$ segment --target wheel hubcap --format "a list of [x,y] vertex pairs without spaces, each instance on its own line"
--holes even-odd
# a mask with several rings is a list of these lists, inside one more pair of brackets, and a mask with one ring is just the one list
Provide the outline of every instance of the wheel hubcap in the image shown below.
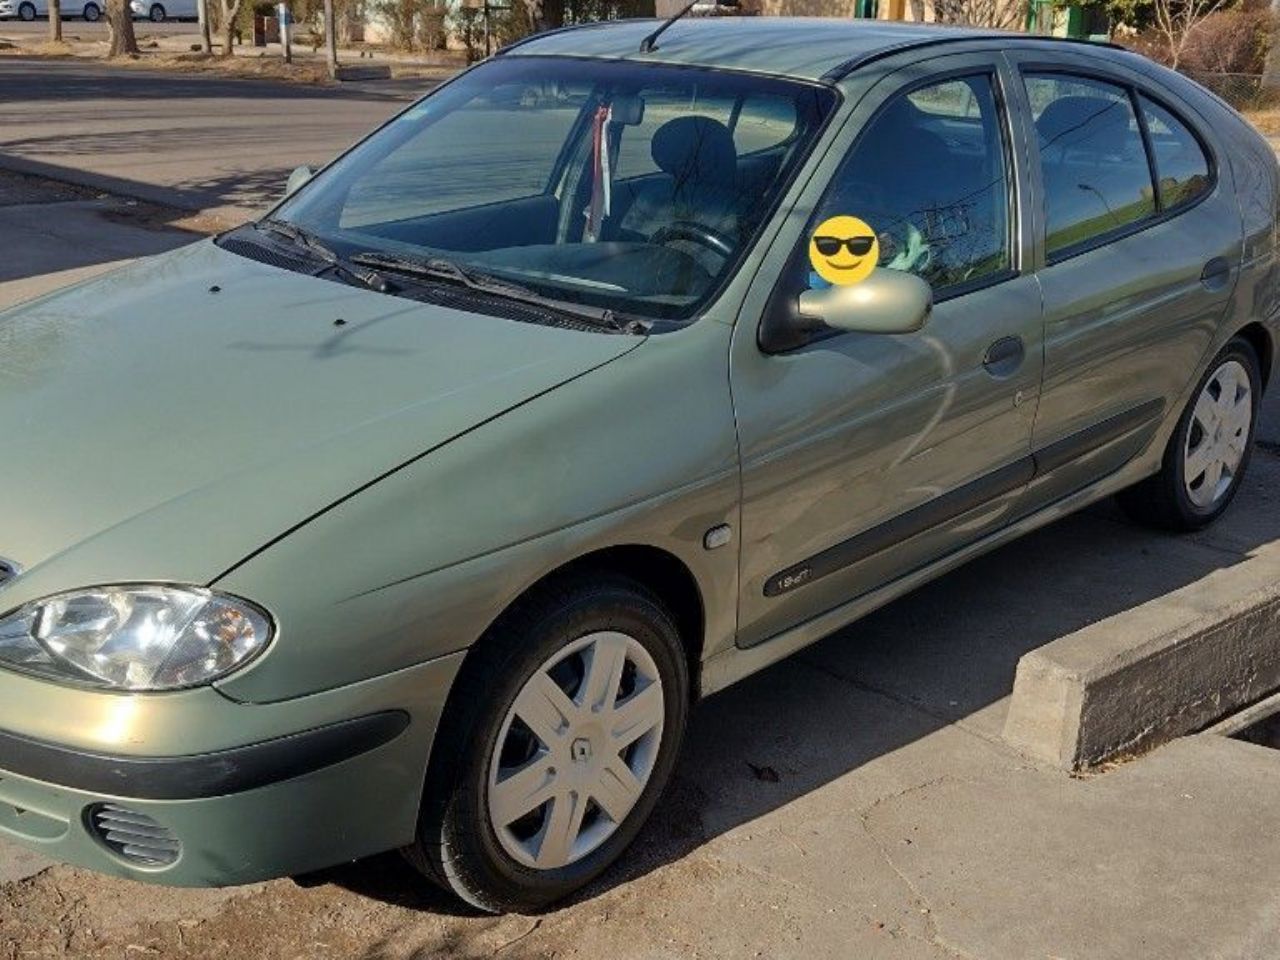
[[1221,500],[1232,488],[1245,455],[1250,436],[1253,414],[1251,384],[1247,371],[1238,361],[1231,360],[1219,367],[1208,381],[1196,402],[1184,449],[1184,485],[1189,498],[1196,507],[1207,508]]
[[524,866],[555,870],[585,857],[607,840],[633,809],[653,771],[661,741],[665,710],[662,683],[654,660],[637,640],[619,632],[598,632],[575,641],[539,668],[521,688],[501,727],[488,778],[488,807],[492,826],[505,851]]

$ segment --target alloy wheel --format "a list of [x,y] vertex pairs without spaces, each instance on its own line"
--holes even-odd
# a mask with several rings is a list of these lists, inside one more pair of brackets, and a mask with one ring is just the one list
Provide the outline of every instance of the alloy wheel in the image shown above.
[[638,640],[623,633],[609,631],[589,634],[567,646],[534,672],[518,693],[500,729],[488,779],[488,808],[492,827],[506,853],[526,867],[551,870],[576,862],[599,848],[619,827],[639,799],[653,771],[660,747],[665,711],[663,687],[655,661]]
[[1231,490],[1245,456],[1250,437],[1253,414],[1253,401],[1250,377],[1242,364],[1233,359],[1222,364],[1207,381],[1194,407],[1183,451],[1183,477],[1187,495],[1196,508],[1211,508]]

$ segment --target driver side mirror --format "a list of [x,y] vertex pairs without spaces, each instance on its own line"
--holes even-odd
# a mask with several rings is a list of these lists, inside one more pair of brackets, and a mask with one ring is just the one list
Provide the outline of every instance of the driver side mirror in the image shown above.
[[932,291],[928,283],[916,275],[902,271],[878,267],[861,283],[806,290],[799,295],[799,314],[807,320],[818,321],[833,329],[850,332],[901,334],[916,332],[924,326],[933,306]]
[[290,196],[307,183],[313,176],[313,172],[309,166],[302,165],[295,168],[289,176],[287,181],[284,195],[286,198]]

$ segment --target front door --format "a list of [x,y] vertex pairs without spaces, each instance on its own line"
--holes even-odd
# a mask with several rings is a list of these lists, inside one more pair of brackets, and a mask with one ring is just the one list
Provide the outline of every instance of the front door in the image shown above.
[[[886,583],[994,529],[1005,520],[1031,476],[1030,439],[1041,375],[1042,342],[1040,296],[1036,279],[1022,268],[1028,257],[1017,212],[1025,201],[1026,179],[1012,147],[1003,91],[1010,78],[996,53],[944,56],[890,73],[863,97],[799,203],[795,226],[778,238],[759,274],[769,293],[752,292],[735,332],[730,376],[739,423],[743,486],[740,645],[751,646]],[[879,237],[879,268],[914,272],[932,285],[936,305],[925,327],[915,334],[803,333],[793,322],[798,294],[823,282],[809,262],[809,241],[823,222],[834,216],[856,216]]]

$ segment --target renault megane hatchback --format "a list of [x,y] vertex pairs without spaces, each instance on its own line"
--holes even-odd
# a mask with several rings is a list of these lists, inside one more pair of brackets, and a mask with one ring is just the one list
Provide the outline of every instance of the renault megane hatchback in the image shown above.
[[1113,493],[1133,516],[1173,531],[1200,528],[1226,510],[1242,480],[1280,326],[1276,239],[1277,165],[1270,146],[1230,109],[1190,81],[1119,49],[1015,35],[862,22],[758,19],[615,23],[546,34],[508,49],[423,98],[314,177],[295,175],[290,196],[263,220],[23,306],[0,316],[0,580],[0,834],[67,861],[132,878],[179,885],[235,884],[302,872],[398,847],[429,877],[485,910],[536,909],[580,887],[625,853],[670,777],[692,702],[758,670],[982,551]]

